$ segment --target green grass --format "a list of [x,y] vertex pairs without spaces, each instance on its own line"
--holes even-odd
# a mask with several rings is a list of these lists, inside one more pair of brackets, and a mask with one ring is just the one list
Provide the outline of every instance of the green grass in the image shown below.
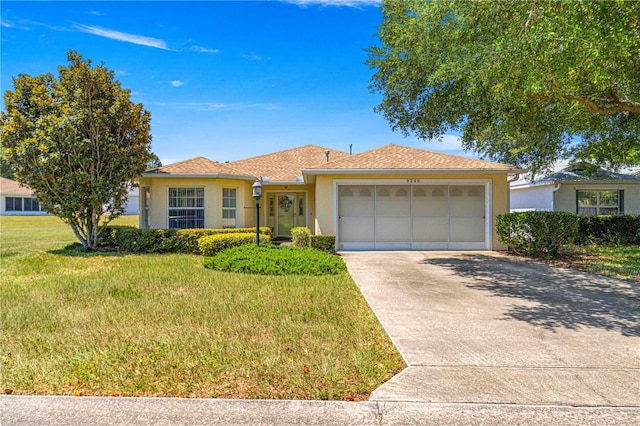
[[[0,224],[0,257],[3,271],[0,287],[0,392],[19,394],[158,396],[249,398],[335,399],[365,399],[368,393],[405,367],[403,362],[347,273],[330,276],[259,276],[205,270],[200,256],[182,254],[126,255],[114,253],[83,253],[63,248],[75,241],[70,229],[55,217],[2,217]],[[136,217],[124,217],[117,224],[136,224]]]
[[640,246],[620,245],[602,246],[592,245],[582,249],[578,253],[579,259],[578,264],[580,269],[593,273],[605,275],[634,281],[640,283]]

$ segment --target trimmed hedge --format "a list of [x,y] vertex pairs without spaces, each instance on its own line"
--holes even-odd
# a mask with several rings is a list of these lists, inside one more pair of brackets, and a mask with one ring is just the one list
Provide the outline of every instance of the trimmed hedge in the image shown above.
[[583,244],[597,243],[604,244],[625,244],[640,245],[640,215],[593,216],[581,215],[579,222],[579,236],[578,243]]
[[[198,240],[204,236],[223,234],[244,233],[256,232],[254,228],[196,229],[141,229],[133,227],[117,226],[108,226],[100,235],[100,246],[112,248],[119,251],[135,253],[195,253],[199,252]],[[270,227],[260,227],[260,233],[270,237],[272,232]]]
[[[222,251],[230,248],[253,243],[255,246],[256,238],[255,233],[227,233],[223,234],[210,235],[201,237],[198,241],[198,245],[201,253],[205,256],[212,256]],[[271,243],[271,238],[269,235],[259,234],[259,240],[260,244]]]
[[307,227],[295,227],[291,228],[292,240],[292,245],[295,247],[311,247],[311,230]]
[[331,254],[335,254],[335,247],[336,235],[311,235],[310,240],[310,244],[312,248]]
[[574,244],[578,236],[579,218],[577,214],[565,212],[533,211],[497,215],[496,219],[497,233],[500,241],[518,252],[532,256],[555,256],[562,245]]
[[248,244],[225,250],[212,257],[205,257],[203,263],[206,268],[227,272],[245,273],[265,275],[334,275],[347,271],[346,266],[343,260],[337,256],[332,255],[307,247],[301,247],[266,245],[257,246]]

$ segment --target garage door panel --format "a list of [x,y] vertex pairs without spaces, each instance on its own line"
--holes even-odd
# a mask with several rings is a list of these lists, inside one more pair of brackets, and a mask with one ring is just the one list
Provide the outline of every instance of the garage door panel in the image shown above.
[[411,218],[408,217],[404,218],[391,218],[377,217],[375,221],[375,236],[376,242],[411,242]]
[[393,186],[390,185],[386,186],[379,186],[376,188],[375,213],[377,217],[409,217],[411,213],[411,199],[410,186]]
[[365,218],[367,217],[344,217],[340,219],[340,239],[346,242],[374,242],[374,217]]
[[468,217],[450,217],[450,242],[485,242],[485,234],[484,219],[482,218]]
[[367,185],[365,186],[346,186],[340,187],[339,217],[369,217],[374,215],[374,185]]
[[450,212],[451,216],[471,216],[480,217],[484,216],[485,205],[484,188],[483,186],[452,186],[450,190]]
[[413,217],[413,242],[447,242],[449,237],[449,217],[436,217],[432,218],[428,217]]
[[449,215],[448,189],[447,186],[441,185],[420,185],[413,188],[413,216],[423,216],[440,217]]

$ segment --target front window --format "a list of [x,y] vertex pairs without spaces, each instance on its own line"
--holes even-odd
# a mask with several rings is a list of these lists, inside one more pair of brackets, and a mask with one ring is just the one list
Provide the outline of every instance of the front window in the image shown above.
[[169,216],[169,228],[178,228],[182,229],[195,228],[204,228],[204,188],[185,188],[169,188],[168,210]]
[[223,227],[234,228],[237,226],[236,217],[237,219],[237,190],[234,188],[223,188],[222,207]]
[[5,210],[8,211],[21,211],[23,210],[22,203],[22,198],[12,197],[7,197],[6,200]]
[[618,191],[589,191],[577,190],[577,213],[585,215],[616,215],[621,213],[621,193]]

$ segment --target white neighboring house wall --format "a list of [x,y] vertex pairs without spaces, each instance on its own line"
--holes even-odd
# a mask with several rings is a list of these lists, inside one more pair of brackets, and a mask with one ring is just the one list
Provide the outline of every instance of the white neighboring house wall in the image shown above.
[[30,188],[10,179],[0,178],[0,215],[4,215],[9,216],[13,215],[28,216],[34,216],[49,215],[46,211],[41,210],[40,205],[33,200],[34,194]]
[[124,215],[138,215],[140,211],[139,200],[139,187],[134,187],[128,194],[128,198],[125,204]]
[[521,186],[519,187],[512,184],[510,191],[510,212],[527,211],[554,211],[554,195],[555,185],[550,183],[543,185],[533,185]]
[[[20,216],[36,216],[49,215],[46,211],[42,210],[38,204],[38,210],[34,209],[35,202],[33,202],[34,194],[32,190],[28,187],[24,186],[17,182],[6,178],[0,178],[0,215],[11,216],[11,215]],[[134,187],[128,195],[128,199],[125,205],[124,213],[127,215],[139,215],[139,189]]]

